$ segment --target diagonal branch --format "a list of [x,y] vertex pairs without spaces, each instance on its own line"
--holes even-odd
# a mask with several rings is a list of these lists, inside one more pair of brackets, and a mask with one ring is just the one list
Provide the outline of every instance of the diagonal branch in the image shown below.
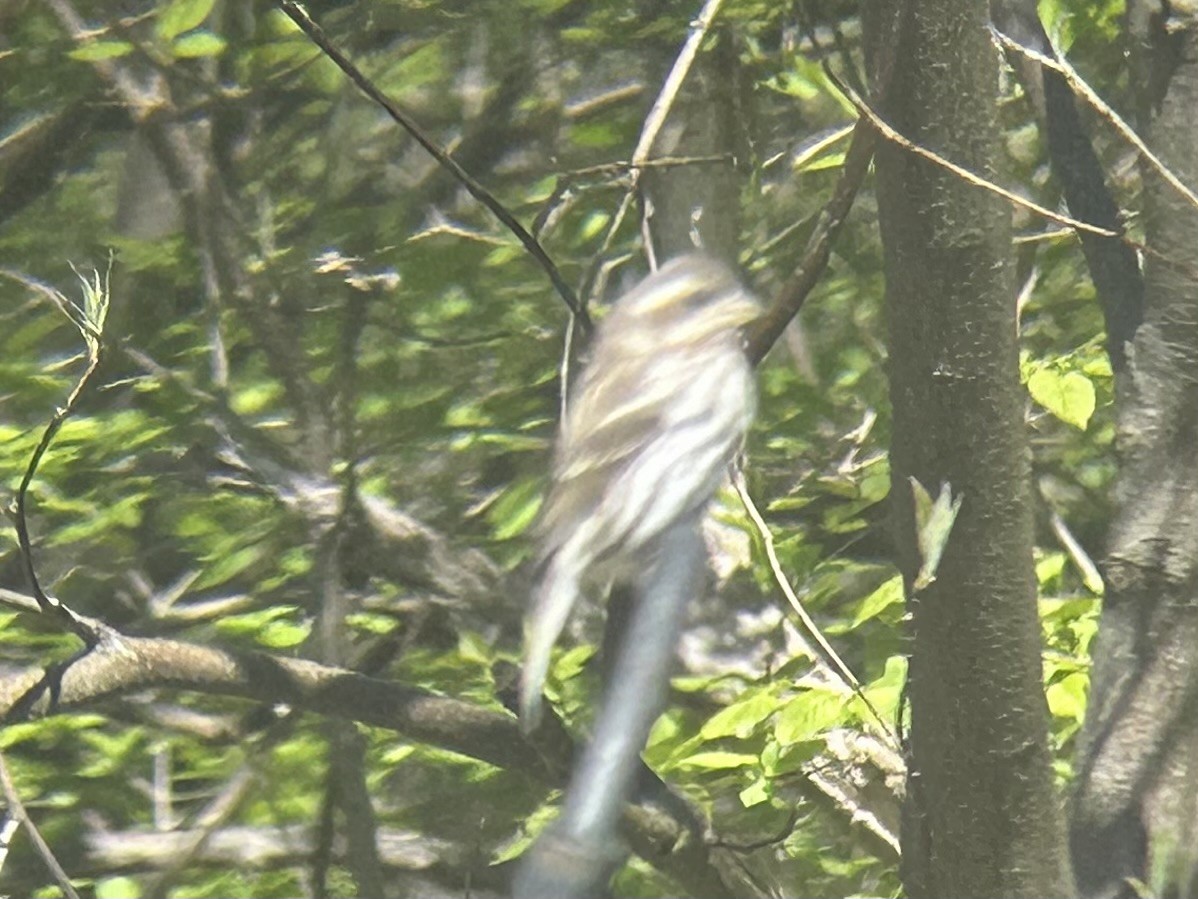
[[992,37],[1001,47],[1019,54],[1062,76],[1074,91],[1085,99],[1137,152],[1161,178],[1183,197],[1190,206],[1198,210],[1198,195],[1188,186],[1154,153],[1134,130],[1112,107],[1104,101],[1063,57],[1052,57],[1017,41],[991,26]]
[[279,0],[280,8],[309,38],[331,60],[343,71],[358,88],[383,109],[478,200],[508,228],[541,266],[571,313],[589,330],[591,323],[588,315],[550,257],[538,241],[492,193],[467,172],[406,113],[371,81],[334,45],[302,6],[293,0]]
[[776,553],[772,533],[748,492],[743,472],[735,467],[732,473],[732,483],[750,519],[759,533],[771,571],[777,584],[798,618],[804,631],[815,644],[807,647],[808,653],[817,659],[821,667],[826,669],[852,691],[872,716],[891,749],[898,749],[900,742],[894,731],[865,693],[860,681],[827,640],[814,620],[806,610],[786,577]]
[[825,72],[835,85],[865,119],[886,139],[907,151],[951,172],[970,184],[1000,196],[1012,204],[1028,210],[1050,221],[1081,231],[1104,237],[1120,237],[1116,232],[1058,213],[1017,194],[951,161],[932,150],[915,143],[900,133],[881,118],[854,90],[844,83],[826,66]]

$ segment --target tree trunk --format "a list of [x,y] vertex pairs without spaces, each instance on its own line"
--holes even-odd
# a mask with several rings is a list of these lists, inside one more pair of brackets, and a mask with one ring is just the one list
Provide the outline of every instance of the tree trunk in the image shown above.
[[[1118,509],[1112,530],[1106,568],[1107,586],[1099,633],[1094,646],[1091,697],[1079,751],[1078,777],[1071,831],[1075,876],[1085,897],[1132,897],[1140,894],[1128,879],[1150,882],[1153,895],[1193,895],[1198,886],[1195,863],[1198,858],[1198,762],[1193,751],[1198,739],[1198,394],[1198,283],[1193,269],[1198,237],[1198,210],[1146,165],[1144,173],[1145,233],[1152,252],[1144,257],[1145,320],[1136,335],[1126,374],[1118,380],[1118,438],[1122,464],[1116,494]],[[1152,148],[1185,184],[1198,185],[1198,15],[1175,10],[1167,20],[1158,2],[1131,2],[1128,11],[1140,67],[1136,79]]]
[[[741,218],[740,201],[745,178],[732,160],[743,155],[737,137],[745,125],[740,121],[736,91],[740,80],[736,52],[729,34],[719,34],[713,51],[698,56],[653,147],[652,157],[706,158],[724,156],[725,161],[646,170],[642,182],[644,199],[649,205],[649,228],[659,264],[700,247],[735,268],[738,256]],[[662,62],[662,78],[650,80],[660,84],[678,52],[672,44]]]
[[[1028,452],[1024,429],[1025,396],[1019,377],[1009,211],[1001,200],[894,144],[884,143],[876,157],[879,216],[884,252],[893,427],[891,492],[897,550],[911,613],[909,777],[902,838],[904,888],[911,897],[1059,897],[1072,895],[1062,819],[1050,770],[1033,565]],[[986,0],[875,0],[864,5],[871,72],[887,121],[910,139],[992,180],[995,174],[998,58],[986,31]],[[914,582],[921,566],[911,477],[935,497],[946,483],[962,503],[934,581],[920,590]]]

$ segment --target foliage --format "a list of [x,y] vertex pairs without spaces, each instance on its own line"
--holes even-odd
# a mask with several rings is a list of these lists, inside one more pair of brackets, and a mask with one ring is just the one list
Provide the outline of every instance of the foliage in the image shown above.
[[[357,665],[382,658],[371,674],[502,709],[505,664],[516,660],[527,557],[558,406],[566,310],[517,241],[346,81],[276,9],[206,0],[86,4],[91,32],[76,40],[48,3],[5,8],[0,82],[15,130],[8,148],[32,189],[1,179],[4,265],[77,297],[72,269],[104,271],[114,248],[106,360],[32,481],[30,524],[40,578],[64,603],[126,631]],[[401,2],[311,5],[331,36],[526,224],[549,212],[540,237],[570,283],[584,283],[626,185],[619,175],[568,173],[629,158],[651,99],[697,8],[671,0],[650,17],[641,4]],[[893,827],[898,793],[891,772],[859,755],[888,739],[859,697],[833,677],[788,616],[757,530],[732,494],[720,500],[713,534],[729,561],[718,603],[699,607],[670,710],[658,723],[645,759],[710,818],[754,879],[789,895],[896,895],[897,860],[812,777],[828,766],[869,772],[874,781],[859,799]],[[97,836],[195,828],[241,776],[249,783],[215,828],[317,828],[332,783],[329,728],[319,719],[164,685],[80,712],[7,725],[0,740],[32,817],[85,895],[143,896],[163,870],[167,896],[291,896],[309,888],[310,857],[300,850],[233,866],[202,850],[172,873],[170,852],[128,863],[98,849]],[[748,482],[770,525],[782,570],[890,727],[898,720],[904,668],[902,594],[885,535],[889,418],[883,344],[881,255],[867,186],[796,329],[760,370],[761,412],[748,447]],[[1020,215],[1020,260],[1036,275],[1021,321],[1041,521],[1037,536],[1047,698],[1063,781],[1084,709],[1097,602],[1084,572],[1046,522],[1055,513],[1093,557],[1102,547],[1113,470],[1110,375],[1101,344],[1101,319],[1075,243]],[[767,299],[789,275],[843,162],[844,141],[807,151],[851,117],[806,38],[843,27],[850,60],[860,66],[849,5],[828,3],[819,22],[759,0],[730,0],[721,16],[744,82],[743,267]],[[519,772],[364,727],[361,771],[381,830],[422,836],[429,857],[388,871],[414,890],[496,884],[495,868],[521,848],[558,795]],[[0,284],[0,487],[11,496],[45,425],[81,371],[80,334],[41,296],[7,280]],[[229,190],[228,205],[198,223],[175,173],[152,171],[104,71],[109,64],[170,89],[168,117],[208,152],[201,164]],[[403,512],[449,547],[449,569],[417,574],[395,549],[379,548],[348,514],[337,562],[344,597],[339,648],[322,639],[329,518],[349,489]],[[1055,0],[1044,11],[1078,67],[1118,103],[1122,74],[1112,63],[1119,4]],[[554,667],[550,696],[578,733],[595,698],[593,621],[584,621]],[[1028,194],[1055,201],[1029,103],[1009,85],[1010,176]],[[31,615],[5,615],[5,668],[66,660],[79,646]],[[1,881],[12,895],[57,894],[26,839],[18,839]],[[621,896],[676,895],[667,875],[637,860],[619,874]],[[25,592],[14,535],[0,530],[0,587]],[[212,289],[213,228],[227,235],[237,272]],[[639,258],[636,216],[621,228],[604,259]],[[493,581],[454,594],[453,581],[480,551]],[[616,266],[610,296],[639,266]],[[350,881],[339,856],[329,883]],[[167,211],[140,208],[166,195]],[[1115,184],[1129,204],[1136,185]]]

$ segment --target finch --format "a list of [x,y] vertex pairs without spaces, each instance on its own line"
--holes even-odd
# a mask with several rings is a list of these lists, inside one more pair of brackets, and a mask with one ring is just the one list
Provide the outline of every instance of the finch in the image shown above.
[[595,331],[591,359],[575,387],[556,443],[551,484],[539,522],[538,580],[525,624],[525,656],[520,699],[521,722],[527,732],[539,724],[542,690],[552,651],[580,594],[586,589],[603,589],[615,582],[631,582],[653,562],[662,533],[689,516],[696,521],[717,490],[752,421],[757,406],[753,370],[745,354],[744,327],[761,313],[758,302],[723,264],[703,255],[687,255],[669,262],[622,297]]

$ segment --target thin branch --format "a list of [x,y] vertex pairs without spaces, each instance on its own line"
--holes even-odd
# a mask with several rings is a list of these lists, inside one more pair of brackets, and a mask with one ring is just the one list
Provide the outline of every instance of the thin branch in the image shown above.
[[1058,224],[1103,237],[1122,238],[1119,233],[1084,222],[1051,210],[994,183],[954,163],[935,152],[911,141],[888,124],[854,91],[840,80],[826,65],[825,72],[833,83],[858,111],[886,139],[907,151],[951,172],[970,184],[996,194],[1014,205],[1028,210]]
[[8,269],[0,269],[0,274],[13,280],[49,299],[81,331],[87,350],[87,366],[70,391],[64,405],[55,410],[31,456],[19,485],[12,511],[23,567],[33,595],[43,613],[52,614],[89,646],[96,645],[102,636],[94,621],[78,615],[54,597],[46,593],[37,577],[28,527],[28,492],[42,459],[65,420],[72,414],[82,393],[101,362],[103,346],[101,336],[108,306],[107,279],[102,285],[97,272],[93,283],[82,278],[85,302],[82,309],[59,291],[43,283]]
[[704,165],[724,165],[731,164],[736,160],[730,153],[691,156],[666,156],[643,160],[636,162],[629,160],[621,160],[584,167],[564,173],[561,177],[568,181],[576,181],[584,178],[621,176],[633,170],[681,168]]
[[[706,0],[698,16],[690,25],[690,31],[646,118],[631,158],[630,183],[608,228],[595,259],[602,259],[609,251],[638,190],[641,168],[649,159],[649,155],[696,57],[702,41],[709,31],[724,0]],[[584,306],[587,301],[589,291],[584,294]]]
[[[598,251],[594,255],[584,278],[581,293],[584,314],[616,236],[638,191],[641,169],[648,161],[652,148],[699,50],[701,44],[724,0],[706,0],[697,19],[691,23],[690,31],[647,116],[632,155],[629,170],[629,184],[613,217]],[[569,323],[561,365],[561,418],[565,418],[570,379],[570,365],[574,323],[572,319]],[[646,252],[651,255],[652,249],[646,240]]]
[[192,828],[185,831],[186,837],[175,847],[175,851],[144,887],[144,895],[157,899],[165,897],[185,871],[203,851],[215,832],[226,824],[242,805],[258,779],[259,773],[252,763],[245,763],[234,773],[219,791],[206,805],[195,819]]
[[[356,421],[355,411],[358,391],[358,347],[366,319],[368,297],[364,291],[350,288],[346,295],[335,381],[339,414],[335,416],[337,445],[345,466],[341,475],[339,507],[332,528],[317,537],[318,611],[316,648],[322,661],[339,665],[349,664],[349,650],[345,620],[353,601],[345,588],[345,544],[352,539],[359,514]],[[342,813],[348,866],[360,894],[374,896],[384,894],[384,876],[377,843],[377,821],[367,781],[364,744],[358,730],[327,721],[325,729],[329,750],[318,850],[314,857],[313,880],[317,896],[327,894],[327,860],[331,858],[337,807]]]
[[279,7],[309,38],[319,49],[343,71],[358,88],[377,104],[465,187],[467,191],[495,215],[517,238],[543,269],[565,304],[588,331],[592,326],[589,316],[571,287],[566,283],[556,265],[538,241],[489,190],[468,173],[439,145],[418,126],[414,120],[372,82],[334,45],[301,5],[293,0],[278,0]]
[[[241,698],[274,705],[284,703],[296,709],[394,731],[410,739],[523,773],[545,784],[560,786],[563,772],[570,770],[570,741],[539,741],[534,749],[522,736],[515,716],[418,688],[300,659],[273,656],[266,653],[232,651],[178,641],[115,635],[89,652],[53,668],[31,667],[0,677],[0,725],[90,706],[102,699],[152,687],[172,687]],[[653,807],[626,806],[623,832],[636,853],[681,882],[721,882],[708,848],[679,818],[664,812],[656,793],[648,792],[641,799]],[[32,598],[0,591],[16,608],[35,609]]]
[[1103,100],[1062,56],[1051,57],[1012,39],[991,25],[990,32],[996,43],[1058,73],[1066,80],[1076,93],[1080,95],[1148,162],[1150,166],[1194,208],[1198,210],[1198,195],[1170,170],[1129,125]]
[[9,814],[24,825],[37,851],[59,887],[68,899],[79,899],[79,895],[74,889],[69,878],[38,829],[29,816],[19,796],[3,755],[0,753],[0,786],[3,790],[9,809]]
[[[542,204],[530,230],[540,238],[552,222],[556,220],[565,204],[575,199],[574,188],[579,184],[579,191],[603,188],[608,190],[622,179],[626,179],[633,166],[631,161],[622,160],[580,168],[560,173],[556,176],[553,190]],[[733,165],[736,159],[731,153],[718,154],[683,157],[662,157],[646,160],[638,165],[638,169],[656,169],[665,170],[703,165]],[[578,182],[589,182],[581,186]]]
[[[307,823],[278,826],[231,826],[218,829],[205,842],[195,860],[195,864],[243,870],[276,870],[284,866],[301,864],[314,852],[312,829]],[[93,829],[84,836],[88,867],[93,874],[154,868],[167,864],[195,841],[195,835],[189,830],[162,831]],[[380,834],[380,847],[384,863],[395,871],[418,872],[441,866],[449,871],[460,871],[468,862],[460,846],[452,841],[409,830],[385,829]],[[337,858],[344,857],[344,846],[337,845]]]
[[866,695],[860,682],[824,636],[816,623],[807,612],[787,579],[776,553],[772,533],[749,494],[743,473],[738,467],[734,467],[732,474],[732,483],[744,507],[760,536],[771,571],[778,586],[798,618],[805,632],[815,642],[815,650],[810,653],[827,668],[859,698],[875,720],[885,737],[891,741],[891,747],[898,748],[899,741],[893,730]]

